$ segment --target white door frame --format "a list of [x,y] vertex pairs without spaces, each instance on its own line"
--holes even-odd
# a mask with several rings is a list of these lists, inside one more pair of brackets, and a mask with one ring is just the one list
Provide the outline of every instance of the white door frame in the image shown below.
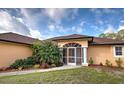
[[83,49],[84,54],[83,58],[84,56],[82,64],[84,66],[88,66],[87,57],[87,47],[82,47]]
[[[76,47],[68,47],[67,50],[68,54],[68,58],[67,65],[76,65]],[[74,49],[74,57],[73,58],[75,59],[74,63],[70,63],[69,60],[70,56],[69,58],[69,50],[70,48]]]

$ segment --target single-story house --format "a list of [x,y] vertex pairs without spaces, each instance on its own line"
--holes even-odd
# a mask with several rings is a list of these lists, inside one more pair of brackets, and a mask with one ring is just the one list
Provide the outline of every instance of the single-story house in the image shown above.
[[[59,47],[63,49],[63,62],[68,65],[79,65],[88,66],[88,61],[91,57],[93,60],[95,65],[96,64],[101,64],[99,63],[105,64],[106,60],[112,61],[111,62],[113,66],[116,66],[115,60],[119,58],[123,61],[122,65],[124,68],[124,41],[122,40],[118,40],[102,38],[90,36],[74,34],[70,35],[64,36],[62,36],[51,38],[49,39],[58,43]],[[4,67],[8,66],[13,63],[16,59],[22,59],[32,55],[32,51],[31,46],[33,43],[37,41],[37,39],[33,39],[33,38],[20,35],[13,33],[2,33],[4,34],[0,34],[0,67]]]

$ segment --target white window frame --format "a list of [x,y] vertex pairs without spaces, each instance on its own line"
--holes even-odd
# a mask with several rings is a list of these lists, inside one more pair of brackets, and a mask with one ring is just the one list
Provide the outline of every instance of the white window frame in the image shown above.
[[[118,46],[114,46],[113,51],[114,49],[114,57],[124,57],[124,51],[123,50],[124,46],[122,45],[116,45]],[[116,47],[122,47],[122,55],[116,55]]]

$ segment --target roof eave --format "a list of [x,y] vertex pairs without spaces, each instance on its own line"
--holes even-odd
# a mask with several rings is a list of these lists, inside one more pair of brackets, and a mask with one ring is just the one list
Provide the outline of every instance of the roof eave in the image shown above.
[[102,45],[124,45],[124,43],[105,43],[107,44],[103,43],[105,44],[89,44],[89,46]]
[[63,39],[50,39],[53,41],[66,40],[70,40],[77,39],[75,40],[80,39],[90,39],[91,38],[91,41],[93,37],[83,37],[84,38],[80,37],[82,38],[69,38],[65,39],[67,38]]

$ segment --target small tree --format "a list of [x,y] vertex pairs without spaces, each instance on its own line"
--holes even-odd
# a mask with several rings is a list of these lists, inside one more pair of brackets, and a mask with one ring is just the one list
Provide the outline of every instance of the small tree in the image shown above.
[[93,65],[94,62],[91,56],[89,60],[89,65]]
[[119,58],[116,60],[115,61],[118,67],[121,67],[122,64],[122,60]]
[[35,60],[36,58],[38,62],[39,61],[43,63],[52,64],[56,64],[57,66],[60,62],[61,54],[61,52],[58,46],[55,42],[49,41],[45,41],[38,43],[34,44],[32,48],[33,48],[33,54],[35,58]]

